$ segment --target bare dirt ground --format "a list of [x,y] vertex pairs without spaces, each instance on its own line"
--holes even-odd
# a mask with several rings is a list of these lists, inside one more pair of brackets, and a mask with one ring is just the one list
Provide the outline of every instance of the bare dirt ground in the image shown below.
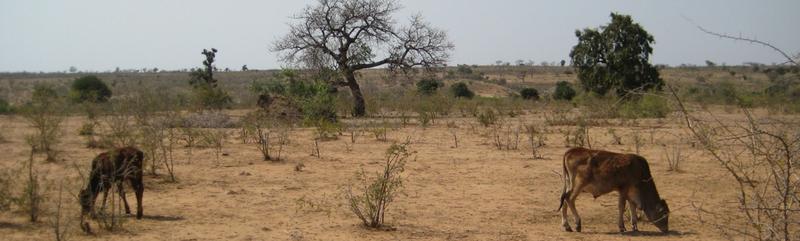
[[[546,128],[546,146],[541,149],[542,159],[532,159],[526,135],[520,134],[519,150],[497,150],[490,139],[492,129],[483,127],[473,118],[437,119],[432,127],[409,126],[391,130],[387,142],[378,141],[368,133],[363,133],[348,152],[349,136],[342,136],[337,140],[321,142],[321,158],[312,156],[312,129],[295,129],[291,135],[291,144],[284,152],[285,162],[263,162],[254,144],[242,144],[235,129],[230,129],[223,156],[217,161],[212,149],[195,148],[189,157],[185,148],[178,149],[177,183],[167,182],[162,169],[159,176],[145,176],[144,219],[127,218],[122,231],[111,233],[101,231],[93,236],[82,234],[77,223],[78,206],[75,196],[82,184],[74,164],[86,172],[91,158],[103,150],[85,148],[77,130],[83,122],[82,118],[74,117],[67,120],[63,142],[58,147],[63,163],[45,163],[37,156],[38,169],[48,180],[48,207],[52,207],[58,181],[65,181],[66,207],[70,218],[70,240],[637,240],[724,240],[710,225],[702,224],[692,204],[717,212],[736,213],[735,195],[730,177],[699,149],[691,146],[688,134],[677,118],[658,120],[641,120],[606,126],[592,126],[590,130],[592,147],[621,152],[635,152],[634,140],[637,135],[643,144],[640,153],[649,160],[659,192],[668,201],[671,210],[669,235],[661,235],[654,226],[645,221],[640,222],[640,234],[617,234],[617,197],[614,193],[594,199],[587,193],[578,198],[577,207],[583,218],[583,233],[569,233],[562,231],[559,212],[555,212],[562,189],[561,169],[562,155],[567,149],[561,131],[575,127],[546,125],[541,113],[529,113],[520,117],[504,119],[508,125],[533,124]],[[350,213],[341,194],[341,188],[362,168],[369,171],[379,170],[385,149],[393,142],[400,142],[411,139],[410,149],[417,152],[405,168],[404,193],[390,206],[386,221],[396,230],[378,231],[362,228],[358,219]],[[0,144],[0,167],[18,169],[29,153],[24,136],[32,131],[20,117],[0,117],[5,143]],[[23,213],[13,211],[0,214],[0,240],[53,240],[48,213],[39,224],[28,224]],[[679,145],[685,157],[679,172],[666,171],[665,146]],[[454,146],[453,138],[445,124],[450,121],[457,123],[458,148]],[[608,131],[613,128],[622,139],[622,145],[614,144]],[[305,165],[301,172],[294,169],[298,163]],[[720,113],[725,118],[736,116]],[[133,194],[128,199],[135,205]]]

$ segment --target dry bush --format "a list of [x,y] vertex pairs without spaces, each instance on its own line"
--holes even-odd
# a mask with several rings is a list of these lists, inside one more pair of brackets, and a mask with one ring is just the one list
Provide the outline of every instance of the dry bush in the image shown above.
[[453,121],[451,121],[447,123],[448,132],[450,133],[453,138],[454,142],[454,147],[452,148],[458,148],[459,144],[458,146],[458,125]]
[[546,131],[544,127],[538,127],[534,125],[530,124],[525,126],[525,133],[528,137],[529,142],[531,149],[531,157],[534,159],[543,159],[539,150],[541,148],[545,146],[546,137],[545,136]]
[[403,178],[401,175],[404,170],[407,160],[414,153],[407,149],[407,144],[394,144],[386,150],[385,159],[382,172],[376,173],[375,178],[370,178],[368,173],[362,169],[362,170],[356,173],[355,182],[350,184],[345,188],[344,193],[347,203],[350,209],[362,222],[364,226],[372,228],[378,228],[383,227],[385,219],[384,218],[389,206],[394,200],[397,194],[400,192],[403,185]]
[[499,119],[497,112],[492,109],[484,109],[486,110],[479,112],[476,118],[479,123],[485,127],[489,127],[490,125],[494,125],[500,118]]
[[610,128],[608,129],[608,133],[612,138],[612,143],[610,144],[617,145],[622,145],[622,137],[616,133],[616,130],[612,128]]
[[53,147],[59,143],[62,135],[61,130],[61,126],[65,117],[64,114],[64,103],[62,98],[58,97],[53,89],[45,86],[37,86],[35,88],[31,102],[23,107],[21,113],[24,118],[36,131],[30,138],[35,152],[44,152],[46,155],[46,161],[51,162],[56,161],[57,152]]
[[567,129],[561,131],[565,139],[565,146],[570,147],[586,147],[591,148],[591,144],[589,136],[589,128],[582,119],[578,121],[578,124],[574,130]]
[[0,212],[9,210],[14,202],[13,190],[14,180],[17,179],[15,172],[10,169],[4,169],[6,168],[0,170]]
[[104,135],[105,140],[101,140],[102,145],[108,147],[119,147],[134,146],[136,143],[136,135],[137,131],[132,113],[135,104],[129,100],[120,100],[112,103],[111,104],[108,111],[102,120],[108,130],[105,136]]
[[[46,193],[42,184],[42,179],[39,175],[39,173],[34,166],[34,152],[32,148],[27,162],[24,167],[27,173],[27,177],[25,181],[22,194],[17,197],[14,201],[19,207],[23,211],[28,214],[30,222],[37,222],[42,214],[42,204],[45,200],[45,193]],[[28,143],[33,147],[34,143]]]
[[220,161],[220,157],[223,151],[224,144],[228,136],[227,129],[209,129],[201,132],[202,137],[202,141],[204,144],[204,146],[211,146],[214,150],[215,155],[215,159],[218,163]]
[[492,142],[495,147],[499,150],[516,150],[519,148],[520,136],[521,131],[519,126],[514,125],[503,122],[505,121],[501,121],[492,125],[491,132]]
[[665,145],[664,148],[664,153],[666,162],[667,160],[668,166],[668,171],[680,171],[680,164],[683,160],[684,157],[681,152],[681,148],[677,146],[671,146],[669,147]]
[[[741,109],[746,121],[732,122],[722,120],[712,113],[702,114],[707,118],[703,119],[689,113],[683,103],[672,89],[673,94],[684,116],[685,123],[698,143],[734,180],[733,188],[737,194],[738,213],[734,215],[718,213],[707,210],[694,203],[703,222],[715,226],[730,238],[737,236],[760,240],[785,240],[800,239],[800,234],[797,230],[800,222],[800,186],[800,133],[797,128],[799,123],[787,120],[764,118],[756,119],[746,107]],[[704,220],[702,216],[711,216],[710,220]]]
[[644,145],[644,141],[641,136],[638,130],[634,130],[632,134],[633,135],[632,137],[633,143],[635,150],[636,154],[640,154],[640,151],[643,145]]
[[[256,111],[250,113],[242,119],[242,123],[251,135],[254,142],[261,153],[264,161],[281,161],[281,153],[285,145],[287,145],[289,141],[289,133],[292,127],[287,120],[273,116],[268,113],[260,111]],[[272,156],[273,152],[277,154],[277,156]]]
[[387,134],[388,132],[388,123],[384,122],[380,123],[370,123],[370,125],[369,132],[372,133],[376,140],[379,141],[384,142],[388,140]]
[[64,241],[68,240],[69,236],[68,235],[71,228],[73,219],[69,218],[69,215],[65,215],[65,209],[63,205],[65,201],[63,195],[63,191],[64,185],[62,180],[59,186],[58,193],[58,197],[55,204],[53,216],[49,221],[49,225],[54,235],[54,239],[57,241]]

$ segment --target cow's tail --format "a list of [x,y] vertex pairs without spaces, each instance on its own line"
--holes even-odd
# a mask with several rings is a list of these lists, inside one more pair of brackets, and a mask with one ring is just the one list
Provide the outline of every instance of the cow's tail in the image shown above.
[[564,154],[562,165],[563,177],[563,187],[562,194],[560,198],[560,203],[558,208],[557,211],[560,211],[563,207],[566,200],[569,197],[570,193],[571,184],[570,181],[570,174],[568,173],[567,164],[566,162],[569,151],[568,152]]

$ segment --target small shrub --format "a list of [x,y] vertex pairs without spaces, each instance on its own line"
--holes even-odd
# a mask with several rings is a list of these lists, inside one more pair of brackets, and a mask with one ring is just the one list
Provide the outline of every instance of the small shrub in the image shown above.
[[72,83],[71,87],[70,96],[73,101],[77,103],[84,102],[92,102],[94,103],[107,102],[112,95],[112,93],[108,86],[100,79],[96,76],[92,75],[76,78]]
[[212,87],[207,85],[201,85],[194,88],[193,89],[196,104],[201,108],[218,110],[225,109],[231,107],[233,101],[231,96],[225,91],[219,88]]
[[61,132],[61,126],[64,119],[62,99],[57,94],[55,90],[51,87],[43,85],[38,85],[34,87],[32,100],[22,109],[22,115],[36,131],[34,135],[30,137],[32,142],[32,146],[35,151],[47,153],[47,161],[51,162],[55,161],[56,152],[53,147],[60,142]]
[[470,99],[474,97],[475,95],[473,91],[469,89],[467,85],[463,82],[459,82],[451,86],[450,89],[452,95],[458,98],[465,98]]
[[665,159],[667,160],[668,166],[668,171],[680,171],[679,166],[681,162],[683,157],[681,153],[681,149],[677,146],[674,146],[670,147],[664,146]]
[[537,89],[533,88],[522,88],[524,89],[520,90],[520,95],[523,99],[530,100],[538,100],[539,98],[539,94]]
[[361,171],[356,173],[355,184],[348,185],[344,191],[344,195],[351,211],[361,220],[364,226],[372,228],[379,228],[383,226],[387,209],[403,186],[403,178],[401,175],[404,169],[407,160],[413,153],[408,150],[406,144],[394,144],[386,151],[385,158],[382,172],[376,173],[375,178],[370,178],[367,172],[362,169]]
[[5,114],[9,114],[13,113],[13,110],[11,106],[4,98],[0,98],[0,115]]
[[572,100],[576,95],[576,91],[572,88],[570,83],[565,81],[562,81],[558,82],[555,90],[553,94],[553,98],[557,100]]
[[654,95],[648,94],[637,100],[631,100],[624,103],[620,106],[619,112],[621,116],[628,118],[664,118],[672,111],[666,99]]
[[494,110],[490,109],[486,109],[478,114],[477,118],[478,122],[484,126],[485,127],[487,127],[496,123],[498,119],[497,115]]
[[93,122],[89,122],[84,124],[79,128],[78,133],[81,136],[91,136],[96,134],[95,131],[95,125],[97,125]]
[[416,85],[418,93],[425,95],[431,95],[437,92],[438,89],[444,85],[441,81],[431,78],[427,78],[429,79],[423,79],[416,83]]

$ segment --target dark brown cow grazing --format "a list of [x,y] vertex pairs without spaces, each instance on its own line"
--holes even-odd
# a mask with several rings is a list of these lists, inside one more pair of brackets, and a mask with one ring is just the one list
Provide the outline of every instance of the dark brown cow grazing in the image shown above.
[[624,154],[581,148],[572,148],[565,153],[563,162],[564,180],[564,190],[561,197],[559,209],[562,213],[562,225],[566,231],[572,231],[567,218],[567,207],[563,207],[565,202],[574,215],[576,224],[576,231],[581,232],[581,219],[575,207],[575,200],[581,192],[591,193],[595,198],[616,190],[619,194],[619,210],[618,223],[620,232],[625,232],[623,217],[625,210],[626,201],[631,206],[630,211],[633,231],[638,231],[636,209],[641,208],[649,220],[664,233],[668,232],[669,209],[665,200],[661,199],[658,193],[647,162],[643,157],[632,154]]
[[[94,205],[99,193],[103,191],[103,206],[105,206],[108,192],[112,184],[116,184],[127,214],[131,213],[124,191],[123,186],[125,180],[129,180],[132,187],[134,189],[137,201],[137,219],[141,219],[143,214],[142,199],[144,187],[142,178],[143,152],[133,147],[125,147],[102,153],[92,160],[91,169],[89,176],[89,181],[86,188],[80,191],[79,197],[82,208],[82,216],[89,213],[93,213]],[[83,228],[88,232],[88,227]]]

